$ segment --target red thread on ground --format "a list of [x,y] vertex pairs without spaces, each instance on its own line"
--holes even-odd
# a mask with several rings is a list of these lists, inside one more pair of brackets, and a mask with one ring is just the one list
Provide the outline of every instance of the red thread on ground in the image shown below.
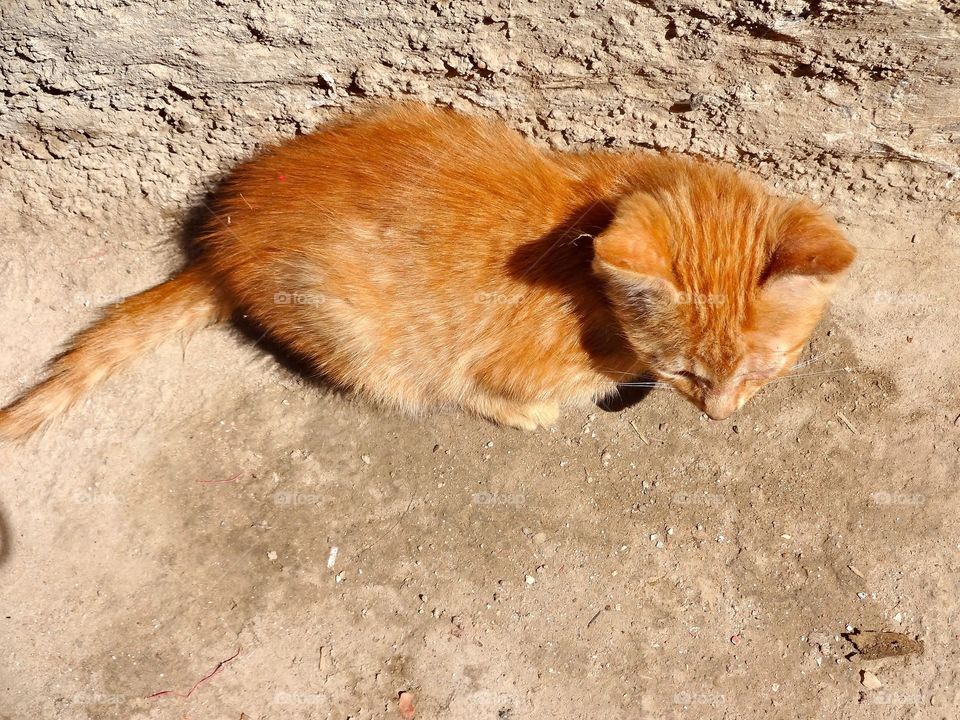
[[166,690],[157,692],[147,696],[146,699],[151,699],[167,695],[172,695],[184,699],[189,698],[192,693],[196,690],[204,683],[221,671],[224,666],[238,657],[242,648],[238,647],[234,655],[224,660],[220,661],[213,670],[194,684],[186,694],[182,694],[172,690]]
[[199,484],[222,484],[234,482],[240,478],[242,474],[238,472],[234,475],[226,479],[220,480],[197,480],[196,482]]

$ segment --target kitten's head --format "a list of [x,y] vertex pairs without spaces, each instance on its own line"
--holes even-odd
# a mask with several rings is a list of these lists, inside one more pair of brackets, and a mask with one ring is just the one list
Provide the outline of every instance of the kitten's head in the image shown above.
[[620,201],[612,224],[595,239],[594,269],[605,281],[613,307],[638,358],[657,379],[671,384],[714,419],[727,418],[767,383],[791,370],[823,312],[838,280],[854,258],[855,250],[844,238],[834,221],[809,202],[780,200],[765,193],[756,182],[727,167],[674,158],[662,161],[659,171]]

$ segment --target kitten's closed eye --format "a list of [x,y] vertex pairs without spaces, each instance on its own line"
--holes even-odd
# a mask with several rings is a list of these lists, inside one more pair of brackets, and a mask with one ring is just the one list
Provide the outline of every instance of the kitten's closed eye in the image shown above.
[[681,370],[670,372],[665,372],[662,374],[674,379],[684,379],[704,387],[709,387],[712,383],[712,381],[691,371],[683,369]]

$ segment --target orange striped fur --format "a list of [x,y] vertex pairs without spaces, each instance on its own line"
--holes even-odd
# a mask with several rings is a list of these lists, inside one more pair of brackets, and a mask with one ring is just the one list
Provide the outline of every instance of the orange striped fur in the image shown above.
[[113,308],[52,365],[49,378],[0,412],[0,436],[21,439],[66,409],[110,372],[171,334],[220,320],[238,311],[328,378],[376,401],[409,411],[454,404],[505,425],[530,429],[556,421],[560,403],[589,401],[615,392],[617,383],[646,373],[672,385],[714,418],[728,417],[764,384],[790,370],[854,253],[832,220],[808,202],[783,200],[767,194],[756,181],[726,166],[675,155],[640,153],[555,154],[534,146],[501,123],[414,105],[394,105],[341,121],[276,147],[235,169],[219,194],[209,228],[198,240],[201,258],[182,274]]

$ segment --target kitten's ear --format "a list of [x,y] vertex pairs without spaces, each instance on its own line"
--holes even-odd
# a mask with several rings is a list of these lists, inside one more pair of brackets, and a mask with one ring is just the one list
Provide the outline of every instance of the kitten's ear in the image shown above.
[[767,325],[771,334],[783,333],[785,328],[792,329],[794,340],[801,339],[812,332],[839,280],[854,259],[855,249],[844,237],[836,223],[808,201],[800,201],[786,207],[778,227],[772,253],[761,279],[757,320],[758,325]]
[[778,227],[772,254],[764,271],[761,281],[764,285],[778,278],[801,276],[828,282],[835,280],[850,266],[856,254],[855,248],[846,240],[836,222],[808,201],[800,201],[789,205],[783,213]]
[[614,220],[594,241],[594,269],[598,274],[614,280],[620,285],[660,293],[676,294],[677,290],[672,269],[672,259],[667,243],[669,228],[669,220],[657,201],[649,195],[638,193],[623,200],[618,206]]

